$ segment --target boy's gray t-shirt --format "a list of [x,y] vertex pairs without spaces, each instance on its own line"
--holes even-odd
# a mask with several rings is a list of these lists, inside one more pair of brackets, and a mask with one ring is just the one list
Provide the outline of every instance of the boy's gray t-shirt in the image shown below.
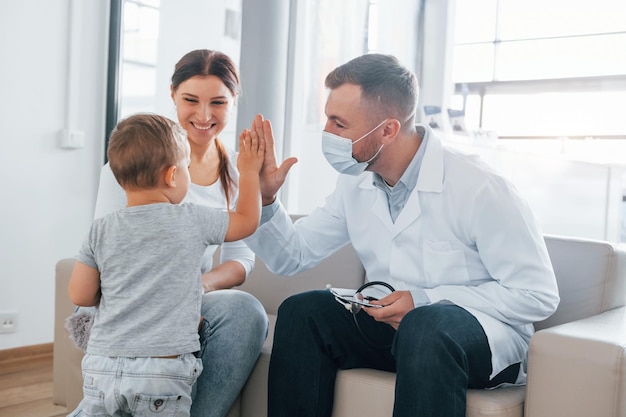
[[189,203],[177,205],[166,203],[158,203],[121,209],[95,221],[77,256],[78,261],[99,270],[100,274],[102,295],[96,313],[87,348],[89,354],[132,357],[167,356],[196,352],[200,349],[198,330],[202,292],[201,281],[201,268],[202,256],[208,244],[222,244],[227,230],[229,219],[228,212]]

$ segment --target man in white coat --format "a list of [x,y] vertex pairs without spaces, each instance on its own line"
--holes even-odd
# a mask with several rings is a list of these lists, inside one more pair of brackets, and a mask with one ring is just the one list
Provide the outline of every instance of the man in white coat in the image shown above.
[[265,138],[269,150],[262,175],[263,212],[260,229],[245,242],[276,273],[290,275],[313,266],[348,243],[352,244],[365,268],[369,280],[386,282],[396,290],[353,317],[327,290],[306,292],[287,299],[279,309],[269,373],[268,416],[331,416],[337,369],[372,368],[397,372],[394,416],[460,417],[465,415],[467,388],[491,388],[504,383],[524,384],[528,344],[533,331],[533,322],[548,318],[556,309],[559,299],[556,281],[538,222],[513,185],[478,158],[446,149],[429,127],[414,124],[418,88],[415,75],[390,55],[370,54],[356,58],[332,71],[325,80],[330,91],[325,108],[327,121],[322,135],[322,149],[329,163],[341,173],[335,191],[328,196],[325,205],[293,224],[275,196],[296,158],[290,158],[278,167],[273,154],[273,139],[269,122],[256,118],[256,131]]

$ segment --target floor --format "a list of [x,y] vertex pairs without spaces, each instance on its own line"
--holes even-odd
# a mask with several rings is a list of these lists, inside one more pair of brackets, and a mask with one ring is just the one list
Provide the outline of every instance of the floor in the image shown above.
[[64,407],[55,406],[52,402],[52,354],[40,357],[24,359],[0,363],[0,417],[64,417],[68,414]]

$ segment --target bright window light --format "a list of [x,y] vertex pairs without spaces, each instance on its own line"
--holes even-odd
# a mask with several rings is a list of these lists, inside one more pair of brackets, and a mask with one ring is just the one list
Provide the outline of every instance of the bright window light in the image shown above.
[[549,137],[562,136],[626,138],[626,125],[619,111],[626,99],[626,0],[598,0],[591,3],[566,0],[528,0],[521,2],[505,0],[456,1],[455,45],[453,67],[453,77],[458,95],[452,102],[465,110],[465,124],[468,128],[493,130],[501,137]]

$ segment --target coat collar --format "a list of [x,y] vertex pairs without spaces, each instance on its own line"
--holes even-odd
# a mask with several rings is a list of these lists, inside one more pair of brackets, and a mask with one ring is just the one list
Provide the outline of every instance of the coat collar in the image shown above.
[[425,136],[427,139],[425,153],[415,189],[416,191],[431,192],[441,192],[443,189],[444,164],[443,159],[443,147],[440,139],[429,127],[425,126],[426,131]]
[[405,205],[395,223],[392,222],[389,213],[388,204],[383,192],[373,185],[372,173],[367,173],[370,175],[363,175],[363,179],[359,182],[359,188],[364,189],[369,189],[377,191],[377,195],[374,203],[372,207],[372,211],[393,235],[397,235],[411,225],[421,215],[421,207],[418,195],[421,192],[432,192],[439,193],[443,191],[443,177],[444,173],[443,156],[443,147],[440,139],[425,125],[425,142],[426,147],[421,167],[418,174],[418,180]]

